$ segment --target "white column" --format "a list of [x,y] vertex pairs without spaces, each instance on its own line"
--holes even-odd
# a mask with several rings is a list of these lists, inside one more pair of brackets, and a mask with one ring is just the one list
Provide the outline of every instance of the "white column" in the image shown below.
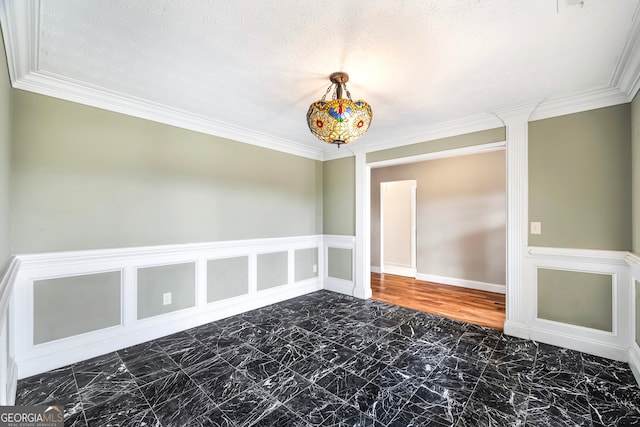
[[507,262],[506,281],[506,320],[504,326],[504,332],[509,335],[525,338],[529,338],[530,310],[536,302],[528,300],[528,293],[525,277],[525,258],[528,242],[528,120],[536,106],[532,105],[525,106],[495,113],[502,119],[506,127],[507,199],[507,251],[506,258]]
[[366,153],[362,151],[355,151],[355,187],[356,207],[355,211],[356,219],[355,241],[354,254],[354,281],[353,296],[363,299],[371,298],[372,294],[370,280],[370,218],[365,207],[370,205],[370,168],[367,167],[366,160]]

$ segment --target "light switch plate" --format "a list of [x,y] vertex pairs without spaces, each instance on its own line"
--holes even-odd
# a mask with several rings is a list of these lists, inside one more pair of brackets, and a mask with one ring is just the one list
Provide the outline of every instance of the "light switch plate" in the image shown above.
[[533,235],[540,235],[541,233],[541,222],[531,222],[531,229],[530,233]]
[[169,293],[163,293],[163,305],[167,305],[171,304],[172,300],[172,296],[171,292],[167,292]]

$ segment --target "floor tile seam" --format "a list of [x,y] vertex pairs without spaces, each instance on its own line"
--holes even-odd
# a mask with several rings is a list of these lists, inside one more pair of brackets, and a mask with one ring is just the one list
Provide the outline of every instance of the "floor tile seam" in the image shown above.
[[[153,415],[158,423],[160,423],[160,425],[163,425],[156,411],[150,403],[145,395],[142,391],[140,385],[137,381],[133,380],[138,393],[142,398],[147,405]],[[87,421],[87,426],[88,424],[88,419]]]
[[[529,418],[530,410],[530,403],[533,399],[538,400],[534,397],[530,393],[527,399],[527,403],[525,421]],[[587,409],[588,413],[586,414],[588,417],[590,425],[593,425],[593,421],[591,413],[591,405],[588,399],[587,401]],[[576,416],[578,417],[582,416],[579,413],[565,409],[565,410],[560,412],[565,412]],[[550,405],[551,407],[551,402]]]
[[[598,398],[587,393],[586,398],[587,396],[588,405],[591,409],[592,405],[591,406],[593,400],[594,403],[598,403],[602,406],[615,406],[609,402]],[[640,404],[637,404],[632,406],[628,406],[624,404],[620,405],[627,409],[631,410],[639,415],[640,415]],[[615,407],[619,407],[621,406],[616,403]]]
[[[586,380],[590,379],[595,383],[599,382],[603,382],[609,385],[615,386],[617,387],[624,386],[626,385],[635,387],[638,392],[640,392],[640,384],[636,383],[637,382],[628,383],[624,383],[624,384],[616,382],[610,381],[608,379],[589,374],[585,373],[584,375]],[[631,375],[633,376],[632,372]]]
[[[245,391],[240,391],[229,396],[225,399],[219,402],[213,399],[210,395],[205,387],[201,384],[196,381],[187,373],[183,371],[184,374],[203,392],[213,403],[219,410],[219,406],[225,403],[229,400],[236,397]],[[236,367],[231,364],[225,360],[228,365],[231,366],[234,371],[236,371],[249,381],[249,388],[257,386],[259,387],[261,392],[263,390],[260,386],[258,382],[247,376],[241,371]]]
[[80,400],[81,406],[81,413],[82,419],[84,420],[84,424],[88,426],[88,422],[86,417],[84,405],[84,400],[80,392],[75,374],[75,371],[72,364],[71,366],[71,370],[74,381],[75,387],[76,387],[76,391]]
[[[477,380],[475,383],[473,388],[469,394],[469,395],[464,403],[462,408],[459,414],[463,414],[472,398],[481,380],[487,365],[485,363],[485,365]],[[460,418],[459,416],[457,421],[456,419],[456,424],[457,424]],[[478,402],[485,406],[482,402]]]
[[191,369],[195,369],[200,367],[209,361],[209,360],[217,358],[219,359],[227,365],[228,365],[228,369],[235,369],[237,368],[233,365],[227,360],[220,355],[222,354],[217,354],[212,358],[206,359],[198,363],[188,366],[182,367],[184,366],[180,366],[180,370],[182,370],[192,381],[197,382],[191,378],[191,377],[186,371]]
[[[302,393],[303,389],[290,398],[285,402],[280,402],[282,406],[286,408],[289,412],[293,413],[296,417],[300,419],[306,423],[305,417],[309,414],[303,415],[300,413],[295,411],[289,404],[293,399],[296,395],[297,396]],[[368,414],[362,412],[359,408],[345,401],[324,388],[316,383],[311,384],[320,388],[324,391],[328,393],[337,400],[341,403],[341,407],[346,405],[351,407],[366,415]],[[310,426],[309,422],[306,424]]]

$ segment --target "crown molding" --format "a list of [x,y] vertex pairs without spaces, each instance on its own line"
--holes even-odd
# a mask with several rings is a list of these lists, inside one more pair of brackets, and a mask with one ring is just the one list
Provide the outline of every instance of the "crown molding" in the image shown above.
[[607,107],[627,103],[631,101],[629,95],[614,87],[602,87],[577,93],[564,97],[548,99],[539,104],[528,120],[532,121],[565,115]]
[[13,87],[87,105],[195,131],[287,153],[316,160],[322,160],[322,152],[301,144],[201,116],[195,114],[119,93],[92,86],[49,73],[32,71],[13,82]]
[[640,5],[638,5],[633,16],[631,29],[626,40],[618,61],[612,74],[609,86],[618,88],[627,95],[627,102],[631,102],[640,88]]
[[[328,146],[313,146],[277,137],[188,112],[87,84],[40,70],[38,58],[39,46],[41,0],[15,1],[2,0],[0,4],[0,15],[10,77],[13,87],[170,125],[316,160],[331,160],[351,156],[358,152],[372,152],[504,126],[503,119],[498,112],[488,112],[458,119],[429,125],[419,133],[391,140],[359,141],[346,149],[335,150]],[[634,13],[632,27],[615,68],[609,85],[563,97],[546,99],[539,103],[528,119],[537,120],[631,102],[640,87],[640,5]],[[501,113],[520,108],[514,107],[500,110]]]

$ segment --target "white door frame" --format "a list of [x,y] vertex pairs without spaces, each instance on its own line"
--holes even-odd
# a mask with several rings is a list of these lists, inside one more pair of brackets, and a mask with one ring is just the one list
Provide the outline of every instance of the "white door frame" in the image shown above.
[[[506,129],[506,141],[486,144],[445,151],[449,153],[474,149],[479,150],[493,146],[506,148],[507,200],[506,258],[507,262],[506,293],[506,318],[504,329],[506,334],[526,339],[530,338],[531,304],[527,294],[524,271],[524,260],[528,242],[528,121],[537,106],[533,104],[494,113]],[[415,156],[408,158],[400,158],[387,161],[367,163],[366,147],[362,150],[354,150],[355,159],[356,209],[356,228],[354,289],[352,295],[365,299],[371,297],[371,250],[370,245],[371,197],[371,167],[391,166],[393,161],[397,164],[419,161],[429,156],[442,155],[442,152]],[[444,133],[442,137],[454,135]]]

